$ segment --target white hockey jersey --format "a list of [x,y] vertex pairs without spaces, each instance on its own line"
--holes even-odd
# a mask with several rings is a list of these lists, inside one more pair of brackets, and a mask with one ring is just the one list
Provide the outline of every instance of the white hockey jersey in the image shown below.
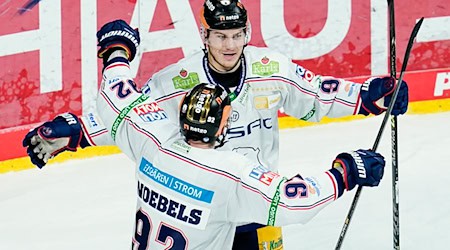
[[290,224],[307,222],[321,209],[339,197],[343,191],[342,175],[335,169],[330,170],[308,178],[303,178],[299,175],[289,179],[267,169],[262,166],[235,152],[191,147],[181,138],[178,123],[170,121],[169,112],[163,109],[150,97],[139,92],[131,79],[127,79],[129,72],[129,65],[120,61],[105,68],[103,82],[98,96],[97,105],[100,117],[110,132],[109,137],[113,138],[122,151],[136,163],[137,193],[137,202],[135,231],[133,237],[133,249],[196,249],[200,250],[231,249],[236,226],[252,222],[280,226]]
[[[231,126],[228,132],[227,141],[221,149],[235,151],[257,161],[262,165],[277,172],[279,144],[278,119],[278,109],[283,108],[286,114],[306,121],[320,121],[324,116],[333,117],[339,117],[357,114],[359,106],[358,100],[361,84],[351,82],[341,79],[316,75],[312,72],[294,63],[285,56],[267,49],[249,46],[244,49],[244,58],[242,80],[242,84],[238,86],[232,95],[232,105]],[[206,82],[215,83],[208,71],[204,52],[200,51],[162,70],[154,75],[143,88],[143,92],[151,94],[170,117],[178,118],[178,107],[182,96],[196,84]],[[98,126],[94,128],[88,127],[84,133],[92,145],[109,145],[113,143],[107,136],[100,136],[107,133],[94,116],[91,114],[84,118],[85,124],[90,122]]]

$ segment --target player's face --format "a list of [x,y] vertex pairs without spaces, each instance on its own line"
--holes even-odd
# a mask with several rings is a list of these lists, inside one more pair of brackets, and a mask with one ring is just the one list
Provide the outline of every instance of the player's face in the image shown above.
[[212,66],[218,70],[223,71],[229,71],[235,68],[239,61],[245,45],[245,30],[242,28],[238,29],[220,30],[210,30],[209,35],[207,39],[208,51],[208,56],[209,62]]

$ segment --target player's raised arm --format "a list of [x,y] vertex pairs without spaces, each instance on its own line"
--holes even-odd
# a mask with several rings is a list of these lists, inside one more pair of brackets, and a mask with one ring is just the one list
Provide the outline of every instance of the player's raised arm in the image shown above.
[[[151,157],[155,149],[160,146],[160,142],[172,136],[173,132],[169,127],[175,127],[178,133],[178,126],[168,126],[171,122],[168,118],[167,113],[148,95],[141,92],[137,87],[134,81],[131,77],[129,62],[134,58],[140,40],[138,31],[132,28],[125,22],[121,20],[116,20],[106,24],[97,32],[98,44],[100,48],[98,52],[98,56],[103,59],[103,79],[97,99],[97,110],[100,117],[109,133],[109,135],[125,154],[134,160],[139,160],[144,151]],[[153,133],[158,131],[157,135]]]
[[[41,168],[46,165],[49,159],[54,157],[64,151],[77,151],[78,147],[85,147],[99,144],[102,145],[113,145],[114,141],[107,134],[108,132],[101,119],[94,114],[89,114],[85,117],[79,118],[73,114],[69,113],[65,113],[57,116],[56,118],[41,125],[31,130],[25,137],[22,142],[23,146],[27,148],[27,152],[33,164]],[[133,59],[139,42],[139,34],[137,30],[132,30],[124,21],[118,20],[106,24],[98,33],[99,47],[98,56],[104,59],[104,70],[108,66],[114,63],[126,68],[118,68],[111,73],[104,75],[103,81],[109,83],[115,81],[109,77],[115,77],[115,79],[126,79],[130,76],[128,61]],[[118,53],[114,60],[107,60],[113,52]],[[132,86],[137,93],[136,86]],[[130,85],[126,90],[130,91]],[[124,91],[121,87],[120,91]]]
[[297,223],[306,223],[325,207],[343,195],[344,191],[351,191],[356,185],[367,186],[378,186],[383,176],[385,163],[383,156],[369,150],[359,150],[339,154],[333,162],[333,167],[324,173],[312,176],[303,176],[299,175],[289,178],[279,175],[260,166],[246,169],[242,174],[242,183],[236,187],[235,195],[231,196],[232,200],[229,206],[230,217],[237,222],[254,221],[264,224],[280,226]]
[[[287,75],[286,86],[289,90],[284,105],[285,112],[290,115],[308,121],[320,121],[324,116],[331,117],[339,117],[358,114],[367,115],[371,114],[378,115],[384,112],[388,106],[395,88],[396,82],[390,77],[373,77],[367,80],[363,83],[358,83],[335,77],[319,75],[299,65],[289,62]],[[393,116],[403,114],[407,111],[408,103],[408,87],[407,83],[403,81],[392,112]]]

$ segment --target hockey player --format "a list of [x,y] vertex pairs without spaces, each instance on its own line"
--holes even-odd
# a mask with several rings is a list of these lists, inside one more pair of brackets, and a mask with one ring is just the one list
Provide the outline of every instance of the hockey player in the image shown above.
[[[231,107],[229,94],[219,85],[207,84],[199,84],[182,97],[179,114],[179,124],[172,122],[163,108],[150,96],[141,93],[129,75],[128,55],[121,49],[110,54],[104,72],[104,76],[97,102],[100,118],[111,132],[110,136],[125,154],[136,163],[137,193],[137,204],[132,249],[231,249],[236,225],[251,222],[279,226],[297,223],[306,223],[322,209],[342,195],[344,191],[353,189],[356,185],[369,186],[377,186],[383,175],[385,163],[383,156],[368,150],[360,150],[339,154],[334,161],[333,167],[327,171],[309,177],[298,175],[288,178],[271,171],[260,164],[232,151],[220,151],[213,148],[222,145],[226,134]],[[80,131],[81,123],[76,116],[68,113],[56,118],[54,123],[44,124],[38,132],[52,134],[56,122],[64,120],[75,131]],[[40,141],[40,137],[36,134],[29,139]],[[72,139],[79,140],[81,135],[75,134]],[[36,148],[35,153],[40,153],[41,148]]]
[[[391,98],[395,83],[391,78],[372,78],[361,84],[330,77],[319,76],[304,68],[291,62],[289,58],[268,49],[248,46],[251,34],[251,29],[244,6],[236,0],[224,1],[206,0],[200,15],[201,33],[205,46],[204,51],[189,56],[175,64],[167,67],[154,75],[143,88],[144,93],[150,92],[169,117],[177,117],[179,101],[189,89],[202,81],[223,86],[229,93],[233,110],[231,117],[232,122],[227,137],[221,150],[232,150],[245,155],[277,173],[278,157],[278,109],[282,107],[288,115],[309,121],[320,121],[324,116],[333,117],[361,114],[366,115],[373,114],[377,115],[383,113]],[[48,137],[41,135],[41,140],[48,140],[40,154],[28,151],[32,161],[39,166],[44,166],[48,159],[65,150],[75,151],[77,146],[106,145],[114,144],[101,120],[94,113],[80,119],[85,122],[82,131],[76,131],[79,135],[80,141],[67,139],[64,133],[56,133]],[[131,35],[135,39],[111,35],[113,31],[134,31],[123,21],[114,21],[104,26],[98,33],[101,47],[98,56],[105,59],[117,48],[125,50],[130,61],[134,56],[139,42],[139,33]],[[281,241],[281,230],[263,229],[255,230],[261,225],[249,225],[237,228],[235,249],[258,249],[258,237],[261,245],[263,241]],[[405,113],[408,105],[408,86],[403,82],[392,113],[396,115]],[[65,126],[64,119],[54,121],[54,126],[60,126],[60,131]],[[267,233],[269,231],[269,239],[264,238]]]

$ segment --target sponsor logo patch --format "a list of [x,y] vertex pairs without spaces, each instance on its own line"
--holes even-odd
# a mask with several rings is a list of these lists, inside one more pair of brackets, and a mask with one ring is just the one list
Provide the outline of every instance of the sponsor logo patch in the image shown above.
[[158,106],[156,102],[151,102],[153,103],[148,103],[139,105],[133,108],[133,111],[145,122],[152,122],[167,119],[167,114],[163,109]]
[[188,151],[190,151],[192,147],[185,143],[180,141],[174,141],[176,142],[172,143],[171,147],[176,150],[181,152],[188,153],[190,152]]
[[157,168],[144,158],[142,158],[139,168],[139,172],[140,172],[155,182],[168,188],[180,194],[193,199],[207,203],[211,203],[212,199],[214,195],[214,192],[189,183],[176,177],[169,174]]
[[275,178],[279,176],[278,174],[267,169],[261,166],[260,166],[253,168],[250,174],[248,175],[251,177],[268,186],[272,181]]
[[196,85],[200,83],[198,73],[194,72],[189,72],[184,69],[182,69],[179,74],[179,75],[172,78],[172,80],[175,89],[181,89],[186,90],[191,89]]
[[93,128],[98,126],[98,122],[97,122],[93,113],[88,113],[89,125],[90,128]]
[[315,113],[315,108],[314,108],[308,112],[305,116],[301,118],[301,120],[308,121]]
[[309,189],[308,189],[311,194],[317,194],[317,196],[320,196],[321,192],[320,191],[320,187],[317,181],[313,178],[308,177],[304,180],[308,183]]
[[316,75],[312,72],[306,69],[301,66],[297,65],[296,71],[296,75],[305,80],[311,83],[315,76]]
[[252,64],[252,73],[256,75],[259,75],[264,77],[272,75],[276,73],[279,73],[279,62],[275,61],[271,61],[269,58],[265,57],[263,57],[260,62],[256,62]]
[[254,104],[255,108],[260,110],[263,109],[270,109],[275,107],[280,103],[281,99],[281,94],[279,93],[275,94],[266,96],[258,96],[254,97]]
[[116,82],[121,80],[122,79],[117,77],[109,80],[108,80],[107,84],[109,85]]
[[243,105],[245,105],[245,101],[246,102],[248,98],[248,94],[250,89],[250,84],[245,84],[243,89],[239,96],[239,97],[238,101]]
[[356,94],[356,84],[354,83],[347,83],[344,88],[346,90],[344,91],[348,93],[348,97],[352,96],[355,92]]

